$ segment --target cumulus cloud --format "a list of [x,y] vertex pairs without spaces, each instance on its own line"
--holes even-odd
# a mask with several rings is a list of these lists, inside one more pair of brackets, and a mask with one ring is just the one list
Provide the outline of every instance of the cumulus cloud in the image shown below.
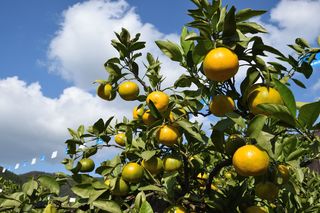
[[318,22],[316,17],[319,17],[320,5],[320,0],[281,0],[270,12],[270,18],[269,23],[262,23],[267,29],[269,33],[262,36],[266,39],[266,41],[273,46],[285,52],[288,52],[288,44],[294,43],[295,38],[302,37],[309,41],[313,43],[315,42],[317,37],[320,33],[320,23]]
[[[52,40],[48,52],[48,57],[50,70],[58,74],[75,85],[82,88],[88,89],[92,88],[92,82],[97,79],[106,78],[106,74],[103,67],[104,62],[109,58],[117,56],[117,53],[110,43],[115,37],[114,32],[120,32],[122,27],[128,29],[131,34],[141,33],[141,40],[146,41],[147,48],[142,53],[151,52],[162,61],[164,74],[167,76],[177,77],[179,68],[177,64],[162,56],[159,50],[154,43],[155,40],[163,39],[178,40],[178,36],[174,34],[166,35],[160,32],[151,23],[142,23],[139,16],[132,7],[130,7],[126,1],[122,0],[117,1],[101,0],[94,0],[76,4],[64,11],[63,18],[58,31]],[[167,77],[168,81],[173,78]]]
[[[68,127],[75,129],[82,123],[86,126],[91,125],[101,117],[106,119],[113,115],[120,120],[124,116],[131,117],[130,103],[125,106],[118,103],[110,104],[85,91],[75,87],[66,88],[60,96],[54,99],[46,97],[42,94],[40,84],[36,82],[29,85],[15,77],[11,77],[4,79],[0,79],[0,115],[1,119],[0,126],[1,143],[3,148],[0,149],[0,162],[5,163],[15,163],[30,159],[37,155],[45,154],[49,156],[52,151],[57,150],[63,154],[65,147],[64,141],[69,137],[67,130]],[[113,153],[109,153],[110,156],[114,154],[114,150]]]

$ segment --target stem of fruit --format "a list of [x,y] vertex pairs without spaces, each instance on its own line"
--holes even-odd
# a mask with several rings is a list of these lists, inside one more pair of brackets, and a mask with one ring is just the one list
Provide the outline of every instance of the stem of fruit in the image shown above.
[[232,162],[231,158],[220,162],[215,166],[211,172],[210,171],[209,177],[206,184],[206,192],[209,192],[211,188],[211,184],[214,177],[215,176],[218,174],[223,167],[228,166],[232,164]]

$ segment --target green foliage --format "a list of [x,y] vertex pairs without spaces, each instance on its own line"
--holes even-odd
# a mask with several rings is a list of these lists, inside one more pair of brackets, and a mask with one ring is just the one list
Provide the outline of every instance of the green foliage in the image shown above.
[[[299,86],[305,88],[303,80],[295,78],[295,73],[301,73],[307,79],[312,76],[312,68],[310,64],[320,49],[311,47],[307,41],[301,38],[295,39],[295,44],[289,45],[297,54],[297,59],[290,55],[286,56],[275,48],[265,44],[259,34],[267,32],[264,27],[249,20],[266,12],[262,10],[243,9],[238,11],[235,7],[222,6],[222,1],[192,0],[196,8],[187,12],[193,20],[182,29],[179,44],[169,41],[156,41],[156,45],[169,58],[180,65],[184,72],[171,87],[162,88],[162,83],[165,77],[161,75],[161,62],[148,52],[143,62],[140,51],[145,47],[145,42],[140,41],[140,33],[133,36],[124,28],[119,33],[115,33],[116,38],[110,42],[120,55],[106,61],[105,66],[108,75],[107,79],[97,80],[98,83],[109,83],[116,89],[121,82],[128,80],[133,80],[139,83],[144,90],[137,100],[139,107],[145,110],[149,110],[155,121],[148,126],[139,118],[135,120],[125,117],[121,120],[114,120],[112,116],[106,120],[100,119],[87,128],[82,125],[76,130],[68,129],[71,137],[65,142],[68,149],[67,156],[62,162],[72,174],[72,191],[77,197],[77,201],[72,205],[63,197],[59,197],[60,186],[66,181],[66,177],[53,177],[43,176],[32,179],[23,185],[21,189],[9,190],[0,199],[0,208],[13,210],[32,209],[36,213],[38,203],[48,203],[45,199],[49,194],[58,209],[68,209],[97,212],[163,212],[166,207],[179,206],[194,212],[242,212],[251,205],[265,206],[271,212],[315,212],[319,207],[319,194],[315,187],[319,185],[319,175],[305,167],[306,162],[319,158],[320,140],[317,134],[320,124],[315,124],[319,117],[320,110],[319,101],[300,105],[290,88],[290,80]],[[241,135],[247,144],[253,144],[266,151],[271,159],[267,174],[255,177],[243,177],[236,172],[232,165],[232,158],[226,149],[226,138],[234,134]],[[204,74],[202,63],[204,58],[209,51],[217,46],[232,49],[247,70],[247,75],[240,84],[240,90],[236,87],[238,79],[232,78],[223,82],[209,81]],[[121,179],[123,167],[129,162],[140,163],[155,156],[164,159],[168,154],[181,161],[182,167],[176,171],[163,170],[154,176],[146,169],[142,180],[137,183],[128,183]],[[264,114],[253,115],[248,108],[248,94],[259,79],[266,87],[274,87],[282,97],[283,104],[262,103],[257,106]],[[80,159],[92,157],[101,149],[118,148],[121,152],[116,157],[103,161],[94,171],[101,179],[93,178],[90,173],[80,172]],[[209,111],[210,99],[219,94],[230,96],[237,105],[235,111],[216,121]],[[280,190],[275,202],[259,199],[255,194],[255,185],[262,181],[274,182]],[[173,125],[179,132],[179,140],[172,146],[160,145],[156,139],[159,128],[163,125]],[[164,91],[170,96],[168,110],[160,113],[155,104],[151,100],[147,105],[146,98],[153,91]],[[126,143],[124,147],[113,144],[113,136],[120,132],[125,132]],[[210,122],[211,129],[204,129],[204,123],[189,118],[203,116],[205,122]],[[288,170],[288,177],[284,177],[277,168],[279,164],[285,165]],[[276,57],[276,61],[265,61],[264,57],[272,54]],[[103,140],[104,144],[91,144],[98,139]],[[199,179],[198,174],[205,174],[209,177]],[[38,209],[44,209],[43,204]]]

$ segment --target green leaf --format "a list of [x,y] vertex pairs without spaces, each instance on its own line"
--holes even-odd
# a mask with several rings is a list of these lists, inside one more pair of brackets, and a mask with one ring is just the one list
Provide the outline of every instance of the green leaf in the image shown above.
[[288,125],[291,126],[295,126],[296,124],[295,117],[293,117],[291,113],[286,106],[281,105],[277,104],[260,104],[259,103],[258,108],[266,112],[270,115],[284,122]]
[[29,182],[24,183],[22,187],[22,191],[26,193],[27,195],[31,196],[34,192],[34,191],[38,189],[38,182],[36,182],[36,181],[32,179],[32,180],[27,181]]
[[236,27],[235,12],[235,8],[236,7],[232,6],[228,13],[226,15],[224,22],[223,36],[226,37],[230,37],[236,34]]
[[317,42],[320,47],[320,36],[318,36],[317,41]]
[[205,143],[205,141],[202,137],[200,133],[195,130],[193,124],[188,121],[184,120],[180,120],[176,122],[185,132],[185,133],[190,135],[193,138],[203,143]]
[[135,209],[138,211],[140,208],[142,204],[142,203],[146,201],[146,197],[144,192],[142,191],[138,193],[135,198]]
[[302,62],[302,63],[298,70],[300,72],[308,79],[312,74],[313,70],[312,66],[308,63],[306,62]]
[[237,22],[239,22],[244,21],[256,16],[259,16],[267,12],[268,11],[262,10],[253,10],[250,8],[245,8],[247,9],[238,10],[240,11],[236,14],[236,18]]
[[150,204],[146,201],[144,201],[141,206],[139,213],[154,213],[154,212]]
[[301,107],[299,111],[298,120],[299,124],[307,128],[311,128],[312,126],[318,118],[319,117],[320,109],[320,101],[319,101],[311,103],[307,104],[306,104]]
[[272,143],[271,145],[270,140],[275,136],[271,134],[264,131],[261,131],[258,137],[255,138],[257,142],[258,147],[259,146],[266,151],[267,151],[268,155],[273,158],[274,156],[274,154],[272,150]]
[[157,186],[153,185],[146,185],[148,186],[144,186],[137,189],[140,191],[155,191],[161,192],[165,191],[161,188]]
[[302,38],[297,38],[295,41],[295,43],[299,45],[304,48],[311,48],[310,44],[304,39]]
[[110,213],[122,213],[122,211],[120,207],[115,201],[107,200],[97,200],[92,203],[93,205],[94,206],[100,209]]
[[300,80],[293,78],[290,79],[297,85],[302,88],[306,88],[306,87]]
[[71,188],[71,189],[74,193],[82,198],[89,198],[90,194],[93,189],[94,188],[90,185],[92,184],[79,184],[81,185],[76,185]]
[[248,33],[254,34],[259,33],[267,33],[267,30],[262,26],[254,22],[240,22],[242,23],[237,23],[237,28],[242,31],[241,32],[245,34]]
[[296,160],[300,158],[302,156],[308,153],[308,150],[307,149],[297,148],[299,149],[295,150],[286,157],[286,159],[287,161]]
[[94,189],[90,191],[89,196],[88,203],[91,203],[97,200],[101,195],[107,191],[107,189],[97,190]]
[[156,151],[154,150],[150,151],[149,150],[142,152],[141,155],[142,158],[147,161],[151,158],[156,154]]
[[186,38],[189,34],[190,36],[190,34],[187,29],[186,27],[183,27],[180,38],[180,43],[184,53],[187,54],[192,46],[194,42],[189,40],[186,40]]
[[188,76],[184,74],[183,74],[175,81],[174,86],[175,88],[180,87],[190,87],[192,83],[191,76]]
[[99,135],[100,134],[104,131],[104,123],[103,119],[100,118],[97,122],[94,123],[93,127],[95,134]]
[[248,125],[247,134],[249,137],[257,139],[261,132],[264,126],[265,122],[267,118],[267,116],[263,115],[256,115],[249,123]]
[[157,45],[165,55],[167,55],[171,60],[181,62],[182,60],[182,54],[178,45],[170,41],[161,41],[159,40],[155,42]]
[[55,179],[54,177],[49,176],[45,175],[41,175],[38,179],[38,180],[42,186],[43,186],[49,189],[51,193],[56,193],[54,194],[59,195],[60,191],[60,187],[58,183]]
[[273,79],[274,82],[277,90],[279,92],[284,103],[286,105],[290,112],[292,116],[296,117],[296,104],[294,96],[290,89],[287,87],[282,83],[278,80],[277,79]]
[[242,118],[239,114],[235,113],[228,113],[227,116],[229,118],[240,127],[243,128],[247,127],[246,126],[246,123],[244,119],[245,118]]

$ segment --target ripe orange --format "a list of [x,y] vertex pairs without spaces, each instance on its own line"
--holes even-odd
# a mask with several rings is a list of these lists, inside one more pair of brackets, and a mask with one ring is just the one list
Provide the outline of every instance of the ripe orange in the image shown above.
[[127,195],[129,191],[129,187],[127,183],[121,178],[117,178],[117,179],[114,186],[113,190],[111,192],[112,195],[119,196],[123,196]]
[[151,100],[159,112],[163,112],[167,110],[169,103],[169,97],[166,93],[159,91],[153,91],[155,92],[151,92],[147,97],[146,101],[149,105],[150,100]]
[[81,165],[80,171],[83,172],[90,172],[94,170],[95,166],[95,164],[93,160],[89,158],[84,158],[79,161],[79,162]]
[[114,137],[116,143],[121,146],[125,146],[126,142],[126,137],[125,133],[119,133],[115,135],[115,139]]
[[214,96],[210,104],[209,108],[211,113],[215,115],[215,116],[222,117],[227,113],[233,112],[235,109],[235,104],[232,98],[224,95],[218,95]]
[[232,161],[233,161],[233,165],[236,171],[239,175],[246,176],[256,176],[264,174],[267,170],[269,165],[269,158],[268,154],[264,151],[260,150],[260,149],[253,145],[246,145],[241,147],[234,153]]
[[182,165],[182,163],[181,159],[175,156],[170,155],[163,157],[163,167],[165,171],[170,172],[176,171],[180,169]]
[[131,81],[127,81],[120,84],[118,90],[120,96],[125,100],[129,101],[136,100],[138,95],[139,95],[139,88],[137,84]]
[[166,208],[164,212],[165,213],[185,213],[187,212],[185,208],[181,206],[171,206],[167,208]]
[[156,134],[156,140],[160,143],[170,147],[171,146],[178,143],[178,139],[180,136],[180,134],[178,130],[175,126],[171,125],[162,125],[158,130]]
[[278,196],[279,188],[274,183],[270,182],[266,181],[268,182],[262,182],[258,183],[255,187],[256,196],[262,199],[269,200],[267,201],[272,201],[276,199]]
[[237,72],[239,67],[239,63],[238,56],[232,51],[228,49],[223,47],[219,47],[219,48],[212,49],[206,56],[204,59],[203,64],[203,69],[205,74],[208,79],[215,81],[224,81],[229,79],[234,76]]
[[130,182],[131,183],[136,183],[140,181],[143,177],[144,171],[143,167],[138,164],[134,162],[132,162],[127,164],[123,167],[122,174],[122,178],[126,181]]
[[115,91],[114,93],[111,85],[112,84],[108,84],[108,83],[106,84],[100,84],[97,89],[97,95],[101,98],[105,100],[108,100],[109,101],[114,99],[116,95]]
[[237,134],[234,134],[230,135],[226,142],[225,146],[225,150],[228,155],[233,155],[237,149],[246,144],[244,139],[241,135]]
[[245,213],[267,213],[266,209],[262,207],[258,206],[249,206],[251,207],[246,208]]
[[142,118],[143,114],[144,114],[144,110],[143,107],[138,108],[138,106],[136,106],[135,108],[134,106],[133,113],[133,119],[137,120]]
[[151,174],[156,175],[162,171],[163,167],[163,163],[161,159],[159,157],[153,156],[153,157],[146,161],[144,159],[141,163],[141,165],[151,173]]
[[157,119],[151,114],[150,110],[146,110],[148,111],[145,111],[142,117],[143,123],[148,126],[152,125]]
[[257,107],[260,104],[283,104],[283,102],[281,96],[277,90],[273,88],[264,86],[259,86],[257,87],[256,87],[249,92],[247,97],[247,101],[250,112],[256,115],[259,114],[267,114],[261,110]]

